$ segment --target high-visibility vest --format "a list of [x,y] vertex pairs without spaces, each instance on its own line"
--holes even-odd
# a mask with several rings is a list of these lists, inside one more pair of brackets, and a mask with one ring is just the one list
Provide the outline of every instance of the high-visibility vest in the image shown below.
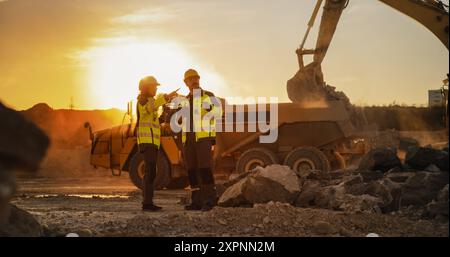
[[[193,116],[191,120],[194,124],[195,140],[198,141],[204,139],[209,139],[213,140],[216,136],[216,124],[217,126],[216,118],[214,118],[207,120],[203,120],[204,116],[208,113],[216,114],[216,117],[221,116],[221,109],[209,98],[215,95],[207,91],[201,90],[201,97],[193,97],[193,106],[194,110],[192,112]],[[185,143],[186,141],[186,134],[187,128],[183,126],[182,131],[182,142]],[[198,111],[200,111],[200,116],[198,115]],[[195,131],[195,127],[199,131]]]
[[161,94],[156,97],[149,97],[148,101],[145,105],[141,105],[138,101],[137,106],[138,115],[137,134],[137,140],[138,144],[153,144],[159,147],[160,145],[160,141],[161,133],[159,119],[160,114],[158,112],[159,107],[165,104],[166,102],[165,96]]

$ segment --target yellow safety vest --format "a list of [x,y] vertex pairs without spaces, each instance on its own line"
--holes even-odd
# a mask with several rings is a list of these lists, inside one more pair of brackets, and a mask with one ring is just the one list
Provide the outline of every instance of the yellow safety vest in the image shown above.
[[164,95],[160,94],[155,98],[149,96],[148,101],[145,105],[141,105],[138,101],[137,105],[137,109],[139,113],[139,121],[137,125],[137,140],[138,144],[153,144],[159,147],[160,143],[161,132],[160,128],[158,108],[166,103]]
[[[194,124],[194,132],[196,127],[197,130],[201,129],[201,131],[195,131],[195,140],[198,141],[202,139],[215,139],[216,135],[216,125],[217,123],[215,117],[209,120],[203,120],[204,116],[209,112],[216,114],[217,116],[222,114],[221,112],[221,108],[218,108],[212,101],[209,95],[202,90],[202,94],[201,97],[193,97],[193,115],[192,120]],[[186,133],[187,129],[184,125],[182,131],[182,142],[185,143],[186,141]],[[201,114],[200,116],[194,112],[200,110]],[[208,111],[207,108],[212,108]]]

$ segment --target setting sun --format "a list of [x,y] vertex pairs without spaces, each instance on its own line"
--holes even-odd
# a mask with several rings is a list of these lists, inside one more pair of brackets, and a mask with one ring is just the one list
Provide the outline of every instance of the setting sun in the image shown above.
[[162,85],[159,89],[159,92],[169,92],[179,88],[181,94],[186,94],[187,91],[182,80],[183,73],[188,69],[192,67],[198,69],[201,73],[203,82],[208,84],[208,89],[217,90],[223,83],[220,77],[202,66],[179,45],[172,42],[150,40],[146,42],[135,39],[119,39],[117,40],[109,40],[104,44],[79,53],[79,58],[88,66],[87,87],[88,97],[97,102],[96,106],[99,108],[111,108],[111,107],[123,109],[128,101],[134,101],[138,93],[138,81],[143,77],[149,75],[154,75]]

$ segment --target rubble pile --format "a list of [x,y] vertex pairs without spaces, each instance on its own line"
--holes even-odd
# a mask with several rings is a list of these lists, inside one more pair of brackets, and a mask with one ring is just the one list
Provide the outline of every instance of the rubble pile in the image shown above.
[[408,209],[420,214],[421,218],[439,218],[448,222],[448,183],[449,179],[448,164],[448,151],[419,147],[410,147],[406,153],[407,157],[403,164],[397,156],[396,150],[391,148],[382,148],[374,149],[365,156],[357,169],[347,169],[328,172],[317,170],[304,171],[296,173],[286,166],[274,165],[263,168],[259,167],[246,175],[242,174],[222,187],[218,204],[223,207],[251,206],[272,201],[284,203],[303,208],[316,208],[327,209],[349,213],[393,213]]

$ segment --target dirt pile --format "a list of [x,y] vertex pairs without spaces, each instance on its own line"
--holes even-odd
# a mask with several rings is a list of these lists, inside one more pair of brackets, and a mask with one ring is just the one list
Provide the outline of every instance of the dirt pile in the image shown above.
[[[122,124],[123,112],[117,109],[84,111],[80,110],[54,110],[46,104],[41,103],[36,105],[29,109],[21,112],[25,117],[32,121],[44,131],[49,137],[51,141],[51,145],[43,162],[36,176],[53,177],[63,177],[94,176],[109,175],[110,173],[103,169],[94,169],[90,164],[90,141],[88,131],[84,126],[84,122],[89,122],[95,131]],[[20,174],[20,176],[31,176],[28,174]]]
[[21,112],[23,115],[33,122],[49,135],[53,147],[58,148],[72,148],[78,146],[87,146],[90,144],[88,132],[84,125],[85,122],[90,122],[94,130],[100,130],[121,124],[124,113],[118,109],[100,110],[91,110],[87,111],[83,110],[67,110],[63,109],[59,110],[55,110],[51,108],[46,104],[40,103],[27,110]]

